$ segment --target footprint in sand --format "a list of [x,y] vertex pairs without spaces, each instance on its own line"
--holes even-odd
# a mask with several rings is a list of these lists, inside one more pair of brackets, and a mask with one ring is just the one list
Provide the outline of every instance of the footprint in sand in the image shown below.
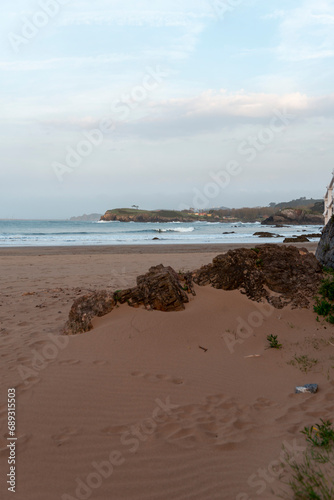
[[163,374],[154,374],[146,373],[138,371],[131,372],[131,376],[138,378],[143,378],[150,381],[151,382],[156,382],[160,380],[161,380],[173,383],[173,384],[180,385],[184,383],[184,380],[181,378],[173,377],[169,375]]
[[70,441],[70,438],[78,434],[79,434],[79,430],[75,428],[65,427],[67,428],[62,428],[59,433],[59,434],[52,435],[51,438],[57,446],[60,446],[65,443]]
[[123,433],[128,431],[128,429],[126,426],[122,425],[117,425],[119,426],[109,426],[102,429],[101,430],[100,432],[105,435],[111,436],[120,435]]
[[70,359],[68,360],[63,360],[59,361],[59,364],[70,365],[76,365],[80,363],[80,360],[74,359]]
[[93,361],[93,364],[96,365],[101,366],[109,364],[110,363],[106,360],[97,360]]

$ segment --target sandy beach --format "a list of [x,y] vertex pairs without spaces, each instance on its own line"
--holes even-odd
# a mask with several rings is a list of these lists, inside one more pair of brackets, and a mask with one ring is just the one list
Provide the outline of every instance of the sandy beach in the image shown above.
[[[91,332],[69,337],[60,335],[73,301],[88,292],[101,289],[113,291],[134,286],[138,275],[145,273],[150,267],[161,263],[178,271],[194,270],[212,261],[214,256],[241,245],[147,245],[149,246],[1,248],[0,327],[1,365],[0,425],[1,498],[11,498],[6,486],[8,468],[7,425],[7,390],[16,388],[17,432],[17,500],[112,500],[231,500],[275,499],[282,486],[277,478],[283,445],[292,451],[301,451],[305,442],[299,431],[321,419],[331,419],[334,409],[334,326],[317,321],[313,309],[277,309],[251,301],[239,291],[227,291],[195,286],[197,297],[191,297],[184,311],[166,313],[121,305],[106,316],[94,319]],[[294,387],[315,382],[320,386],[317,394],[294,394]],[[283,350],[267,349],[267,334],[278,335]],[[306,373],[293,359],[306,355],[315,362]],[[316,243],[297,245],[315,251]]]

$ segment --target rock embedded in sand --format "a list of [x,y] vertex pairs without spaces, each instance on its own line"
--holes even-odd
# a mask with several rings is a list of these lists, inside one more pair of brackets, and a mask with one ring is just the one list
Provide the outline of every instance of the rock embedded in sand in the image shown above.
[[153,309],[163,311],[176,311],[184,309],[184,304],[189,301],[187,294],[181,285],[178,275],[170,266],[166,267],[161,264],[149,269],[148,273],[137,277],[137,286],[133,288],[119,292],[117,299],[120,303],[126,302],[132,306],[144,305]]
[[86,295],[75,300],[70,311],[68,320],[65,326],[64,333],[71,335],[86,332],[92,329],[92,325],[91,321],[94,316],[103,316],[111,312],[118,302],[122,304],[126,302],[133,307],[137,307],[143,305],[147,308],[163,311],[178,311],[184,309],[184,304],[189,301],[187,293],[182,287],[177,273],[170,267],[165,267],[161,264],[149,269],[148,273],[137,277],[137,286],[133,288],[117,291],[113,293],[105,291],[96,292]]
[[74,335],[80,333],[86,332],[92,329],[92,325],[91,321],[94,316],[103,316],[111,312],[115,305],[114,294],[104,290],[85,295],[76,299],[73,304],[70,311],[68,320],[63,331],[68,335]]
[[253,249],[240,248],[215,257],[212,263],[201,268],[193,273],[193,281],[199,285],[210,285],[218,289],[231,290],[242,289],[250,299],[257,301],[265,299],[276,308],[281,308],[289,304],[295,307],[308,307],[310,298],[314,296],[318,289],[322,276],[322,269],[314,255],[307,250],[291,246],[284,246],[272,244],[265,244]]

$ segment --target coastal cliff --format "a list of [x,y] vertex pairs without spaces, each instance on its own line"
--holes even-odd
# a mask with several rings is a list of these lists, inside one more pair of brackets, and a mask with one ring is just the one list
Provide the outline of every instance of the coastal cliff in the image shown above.
[[324,219],[321,214],[310,211],[299,209],[286,208],[269,217],[260,223],[266,225],[324,225]]

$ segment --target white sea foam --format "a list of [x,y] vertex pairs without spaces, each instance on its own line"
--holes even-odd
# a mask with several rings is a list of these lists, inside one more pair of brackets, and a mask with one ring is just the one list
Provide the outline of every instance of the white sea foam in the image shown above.
[[177,228],[159,229],[155,231],[162,232],[178,232],[182,233],[191,232],[195,230],[195,228],[194,227],[191,227],[187,228]]

